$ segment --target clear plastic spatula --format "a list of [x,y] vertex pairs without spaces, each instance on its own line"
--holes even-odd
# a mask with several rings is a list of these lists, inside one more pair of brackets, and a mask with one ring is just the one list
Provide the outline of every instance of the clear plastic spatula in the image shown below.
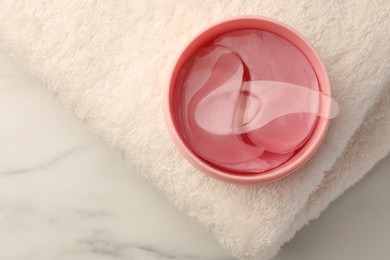
[[[206,131],[215,135],[230,135],[243,134],[260,128],[275,119],[286,115],[300,113],[307,113],[330,119],[335,118],[339,112],[339,105],[333,98],[315,90],[295,84],[285,82],[261,80],[251,81],[243,82],[240,88],[233,89],[217,88],[203,99],[198,105],[195,112],[195,118],[198,125]],[[225,96],[236,96],[237,100],[233,102]],[[239,95],[227,92],[238,91]]]

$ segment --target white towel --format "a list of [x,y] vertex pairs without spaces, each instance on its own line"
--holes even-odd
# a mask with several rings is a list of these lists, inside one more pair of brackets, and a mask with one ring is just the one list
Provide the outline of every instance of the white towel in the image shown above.
[[[177,0],[163,1],[55,1],[1,0],[0,5],[0,48],[7,52],[29,72],[37,77],[81,119],[110,145],[119,151],[130,165],[140,174],[157,186],[176,206],[201,223],[235,256],[242,259],[268,259],[307,222],[317,216],[329,203],[363,176],[375,163],[390,151],[390,2],[386,0],[364,0],[360,1],[316,0],[291,1],[287,0],[257,1],[181,1]],[[325,141],[312,159],[297,172],[282,180],[268,184],[245,186],[229,184],[215,180],[198,171],[179,154],[165,130],[162,111],[162,92],[176,57],[187,42],[204,28],[218,21],[237,15],[263,15],[277,19],[297,29],[311,41],[324,61],[329,73],[335,97],[341,105],[342,113],[333,121]]]

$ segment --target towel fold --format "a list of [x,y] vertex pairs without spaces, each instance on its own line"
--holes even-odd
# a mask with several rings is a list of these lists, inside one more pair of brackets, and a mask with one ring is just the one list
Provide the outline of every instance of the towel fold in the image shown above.
[[[379,160],[390,151],[390,2],[386,0],[339,1],[335,0],[271,1],[148,1],[19,1],[1,0],[0,8],[0,48],[8,53],[29,72],[40,79],[57,97],[106,142],[119,151],[130,165],[140,174],[157,186],[176,206],[201,223],[236,257],[243,259],[268,259],[307,222],[316,217],[333,200],[362,177]],[[251,186],[241,186],[217,181],[201,173],[183,158],[175,148],[165,129],[162,110],[162,93],[177,55],[189,40],[204,28],[218,21],[237,15],[265,15],[285,22],[305,35],[318,51],[328,70],[335,97],[340,104],[341,114],[332,123],[325,141],[312,159],[294,174],[277,182]]]

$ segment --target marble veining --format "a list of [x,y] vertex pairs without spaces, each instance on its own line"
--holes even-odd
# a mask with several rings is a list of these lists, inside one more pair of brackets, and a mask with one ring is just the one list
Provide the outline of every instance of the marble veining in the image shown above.
[[72,155],[82,149],[82,147],[76,147],[71,149],[70,149],[60,154],[53,158],[52,158],[45,162],[26,168],[22,168],[10,170],[4,172],[0,172],[0,175],[9,175],[25,173],[29,173],[34,172],[45,169],[53,165],[62,160],[64,160]]

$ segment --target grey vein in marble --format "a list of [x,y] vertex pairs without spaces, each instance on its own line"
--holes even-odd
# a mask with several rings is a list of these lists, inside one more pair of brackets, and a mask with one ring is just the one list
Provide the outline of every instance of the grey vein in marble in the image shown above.
[[0,172],[0,176],[3,175],[10,175],[19,174],[23,173],[34,172],[45,169],[57,163],[62,160],[64,160],[75,153],[81,150],[83,148],[81,147],[76,147],[71,149],[70,149],[43,163],[25,168],[16,169],[3,172]]

